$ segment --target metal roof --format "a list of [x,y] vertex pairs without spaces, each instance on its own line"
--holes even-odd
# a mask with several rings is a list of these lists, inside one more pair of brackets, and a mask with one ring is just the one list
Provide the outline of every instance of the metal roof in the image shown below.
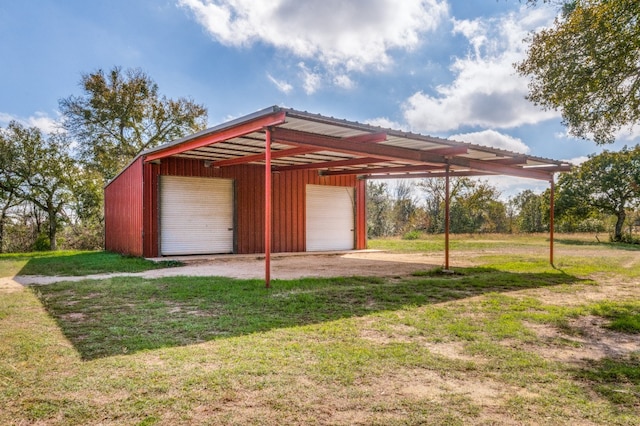
[[275,106],[257,112],[143,152],[139,156],[144,157],[144,161],[157,161],[167,157],[180,157],[201,160],[211,167],[224,167],[237,164],[265,165],[266,129],[271,129],[272,171],[312,169],[323,175],[355,174],[364,178],[396,178],[435,177],[444,176],[448,166],[450,176],[507,175],[546,180],[553,179],[553,173],[571,170],[569,163],[489,147],[374,126]]

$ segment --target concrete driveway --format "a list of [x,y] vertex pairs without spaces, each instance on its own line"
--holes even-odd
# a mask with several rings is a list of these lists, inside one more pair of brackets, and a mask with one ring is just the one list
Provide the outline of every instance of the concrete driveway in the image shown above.
[[[295,279],[305,277],[367,276],[405,276],[417,271],[422,271],[441,266],[443,262],[443,256],[426,255],[418,253],[403,254],[371,250],[359,251],[323,253],[280,253],[272,255],[271,266],[271,279]],[[186,264],[180,267],[159,269],[136,273],[115,273],[80,276],[56,277],[27,275],[14,277],[13,280],[23,285],[41,285],[64,281],[78,281],[88,279],[104,279],[116,276],[127,276],[149,278],[155,278],[173,276],[221,276],[244,279],[263,279],[265,272],[264,257],[259,255],[218,255],[214,256],[200,256],[168,257],[153,260],[180,260]]]

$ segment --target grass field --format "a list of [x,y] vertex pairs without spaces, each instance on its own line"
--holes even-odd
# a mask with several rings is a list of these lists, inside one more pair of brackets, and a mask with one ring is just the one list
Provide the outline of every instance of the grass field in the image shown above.
[[[260,281],[207,277],[181,277],[150,279],[126,277],[59,283],[31,288],[7,288],[0,295],[0,424],[84,425],[269,424],[403,425],[408,424],[603,424],[640,425],[640,253],[633,247],[596,243],[591,236],[560,236],[557,266],[549,267],[544,237],[502,236],[454,237],[456,256],[473,258],[477,266],[456,269],[453,275],[435,269],[401,277],[276,280],[268,291]],[[426,252],[441,250],[440,242],[424,240],[372,240],[371,247]],[[66,274],[73,256],[50,256],[49,275]],[[30,269],[16,265],[16,259],[1,255],[0,272],[9,275]],[[121,258],[101,267],[104,272],[123,270],[140,260]],[[85,270],[80,261],[72,270]]]
[[139,272],[157,268],[162,268],[174,266],[178,266],[179,262],[154,262],[140,258],[122,256],[116,253],[83,251],[69,251],[21,253],[5,254],[0,254],[0,277],[18,275],[71,276],[80,276],[111,272]]

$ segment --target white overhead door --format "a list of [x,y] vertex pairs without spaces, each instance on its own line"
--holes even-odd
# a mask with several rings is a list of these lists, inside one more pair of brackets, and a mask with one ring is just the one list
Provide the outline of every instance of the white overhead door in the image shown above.
[[204,254],[215,253],[233,253],[233,180],[229,179],[170,176],[160,176],[160,250],[162,255]]
[[306,251],[340,250],[350,250],[354,248],[354,188],[348,187],[313,185],[306,185]]

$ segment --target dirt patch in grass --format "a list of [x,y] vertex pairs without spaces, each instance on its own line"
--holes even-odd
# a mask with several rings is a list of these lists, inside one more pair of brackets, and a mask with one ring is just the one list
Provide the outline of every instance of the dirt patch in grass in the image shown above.
[[0,293],[12,293],[24,290],[21,284],[11,278],[7,277],[0,277]]
[[567,329],[562,329],[547,324],[527,323],[527,327],[537,334],[547,344],[542,354],[545,358],[557,361],[575,363],[582,363],[586,361],[597,361],[607,358],[623,358],[633,354],[640,354],[640,339],[638,335],[617,332],[606,328],[607,320],[598,316],[588,315],[570,321]]
[[590,277],[598,284],[594,285],[587,284],[570,288],[559,287],[550,291],[547,289],[537,289],[529,290],[527,293],[539,299],[546,304],[569,307],[598,302],[604,300],[630,300],[637,299],[640,291],[640,286],[637,280],[620,277],[612,277],[601,274],[594,274]]
[[61,318],[65,320],[72,321],[82,321],[86,319],[86,315],[83,313],[67,313],[69,314],[65,314],[61,315]]
[[445,358],[461,361],[478,361],[476,358],[464,353],[464,343],[460,341],[448,341],[436,342],[430,341],[426,336],[420,336],[416,328],[403,324],[393,324],[384,328],[384,330],[374,329],[375,323],[370,317],[366,317],[361,320],[362,324],[359,328],[359,337],[377,344],[384,345],[403,343],[418,342],[432,353]]

